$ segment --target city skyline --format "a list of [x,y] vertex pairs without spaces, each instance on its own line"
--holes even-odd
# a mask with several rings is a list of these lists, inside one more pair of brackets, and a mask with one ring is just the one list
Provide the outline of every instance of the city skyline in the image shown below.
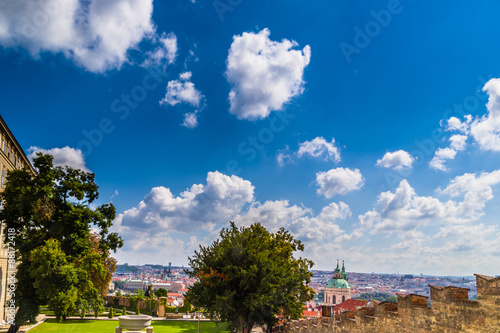
[[315,261],[314,270],[333,270],[338,258],[345,258],[351,271],[468,276],[477,273],[495,275],[500,256],[498,217],[500,180],[500,65],[497,59],[500,47],[494,41],[500,24],[495,15],[500,5],[491,1],[479,4],[446,4],[391,0],[377,4],[273,2],[183,0],[169,3],[136,0],[92,1],[87,2],[50,0],[43,6],[25,0],[0,4],[0,113],[29,157],[40,151],[54,154],[56,162],[95,173],[100,192],[99,204],[111,201],[118,209],[114,229],[124,238],[125,246],[114,255],[121,264],[172,262],[175,266],[187,265],[187,258],[200,244],[208,246],[231,220],[240,226],[259,221],[272,232],[283,226],[306,245],[302,255]]

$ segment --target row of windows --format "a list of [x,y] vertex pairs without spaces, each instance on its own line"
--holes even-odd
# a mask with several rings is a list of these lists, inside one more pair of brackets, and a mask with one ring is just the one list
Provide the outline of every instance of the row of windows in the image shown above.
[[21,169],[25,166],[18,154],[16,153],[12,143],[9,142],[5,135],[0,136],[0,148],[12,163],[16,169]]
[[[326,296],[326,303],[329,304],[337,304],[336,298],[336,294],[335,296],[334,294],[332,299],[332,296]],[[345,296],[342,296],[342,304],[345,300]],[[332,301],[333,300],[333,303]]]

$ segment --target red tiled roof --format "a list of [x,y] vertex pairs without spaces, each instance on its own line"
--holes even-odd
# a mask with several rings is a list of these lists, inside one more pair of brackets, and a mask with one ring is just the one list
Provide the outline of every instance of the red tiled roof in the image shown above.
[[333,309],[334,312],[347,311],[355,311],[355,307],[360,306],[364,306],[369,302],[364,300],[360,300],[348,299],[342,303],[335,306]]
[[302,316],[305,317],[315,317],[320,316],[320,312],[318,310],[314,311],[303,310]]

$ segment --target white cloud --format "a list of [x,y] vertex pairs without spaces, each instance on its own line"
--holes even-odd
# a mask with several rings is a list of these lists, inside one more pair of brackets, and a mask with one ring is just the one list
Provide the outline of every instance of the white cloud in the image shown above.
[[464,116],[465,120],[463,122],[459,119],[455,117],[450,117],[447,122],[447,125],[445,129],[447,131],[456,131],[460,132],[464,134],[468,134],[471,121],[472,121],[472,117],[471,115],[468,115]]
[[146,53],[146,59],[143,65],[147,67],[151,66],[166,65],[173,64],[177,57],[177,52],[178,48],[177,43],[177,36],[172,32],[168,34],[163,33],[158,42],[159,46],[158,46],[152,51]]
[[196,112],[186,113],[184,116],[184,120],[182,124],[182,126],[189,128],[195,128],[198,124],[197,115],[198,111],[194,111]]
[[316,158],[322,157],[326,160],[331,160],[337,163],[341,161],[340,153],[339,149],[335,144],[335,140],[336,139],[332,138],[331,142],[327,142],[323,137],[317,137],[312,140],[303,142],[299,144],[298,157],[300,158],[306,155]]
[[278,163],[281,167],[288,163],[294,163],[290,151],[288,144],[284,149],[278,151],[276,157]]
[[191,72],[184,72],[179,75],[179,80],[173,80],[168,82],[167,87],[167,91],[165,97],[160,101],[160,105],[170,104],[170,106],[174,106],[180,103],[186,103],[191,105],[195,107],[199,106],[201,101],[204,96],[196,89],[194,84],[190,81],[192,74]]
[[403,150],[399,150],[392,153],[388,152],[384,155],[382,159],[377,160],[376,165],[386,168],[392,168],[396,170],[411,169],[414,159],[409,153]]
[[66,58],[71,59],[77,64],[92,72],[102,72],[112,69],[118,69],[128,61],[128,51],[137,47],[142,40],[151,37],[154,33],[154,27],[151,18],[153,10],[152,0],[93,0],[89,1],[69,0],[54,0],[44,1],[16,0],[16,1],[0,1],[0,45],[7,48],[14,47],[20,47],[28,50],[34,58],[38,58],[42,52],[60,53],[64,54]]
[[294,97],[302,94],[304,84],[303,75],[304,69],[309,63],[312,49],[307,45],[301,50],[291,49],[297,46],[296,42],[284,39],[280,42],[269,40],[270,31],[266,28],[258,33],[245,33],[233,37],[233,42],[229,50],[227,61],[226,77],[232,88],[229,94],[230,108],[230,113],[236,115],[238,119],[244,119],[253,120],[266,118],[274,110],[282,110],[284,105]]
[[88,172],[92,172],[86,167],[84,157],[81,150],[73,148],[67,146],[62,148],[45,149],[34,146],[29,148],[29,153],[28,157],[31,161],[35,158],[37,153],[49,154],[53,156],[54,158],[53,162],[55,166],[68,166],[75,169],[79,169]]
[[[267,201],[263,203],[254,200],[254,188],[250,182],[234,175],[230,177],[217,172],[209,172],[205,184],[195,184],[177,196],[173,195],[170,189],[165,187],[156,187],[136,206],[118,215],[112,228],[124,236],[126,246],[121,253],[145,253],[157,249],[162,253],[166,250],[161,247],[170,248],[166,243],[174,243],[180,247],[175,253],[184,252],[186,257],[197,246],[196,242],[212,242],[216,237],[221,226],[227,226],[230,219],[240,226],[260,222],[269,230],[274,232],[283,227],[291,232],[294,237],[306,241],[347,242],[358,238],[362,235],[358,232],[347,235],[336,222],[351,217],[350,207],[343,202],[331,203],[322,209],[319,214],[314,215],[312,209],[297,205],[292,205],[286,200]],[[189,242],[176,240],[172,237],[176,235],[191,235]],[[207,235],[202,241],[196,237],[201,233]]]
[[493,151],[500,152],[500,79],[495,78],[486,83],[483,89],[485,91],[489,94],[489,99],[486,105],[488,113],[482,117],[473,121],[470,126],[470,132],[479,145],[482,150]]
[[362,227],[369,228],[373,226],[374,232],[385,231],[385,232],[406,231],[413,229],[423,224],[428,223],[431,219],[444,217],[446,208],[438,199],[430,197],[421,197],[417,196],[414,190],[405,179],[399,185],[395,192],[384,192],[380,194],[375,209],[366,213],[360,217],[360,223]]
[[443,171],[448,171],[448,170],[444,164],[446,160],[450,160],[455,158],[457,151],[451,148],[440,148],[438,149],[437,149],[433,158],[429,163],[429,166],[433,169]]
[[347,168],[335,168],[337,169],[332,169],[326,172],[322,172],[316,173],[316,184],[320,187],[317,191],[318,195],[322,195],[327,198],[331,198],[336,195],[344,195],[351,191],[360,189],[364,185],[364,180],[359,169],[352,170]]
[[179,195],[174,197],[169,188],[161,187],[156,187],[136,206],[117,216],[116,223],[122,228],[145,229],[168,232],[187,232],[196,229],[211,230],[216,224],[227,222],[240,212],[245,204],[252,202],[254,188],[249,181],[244,180],[234,175],[230,177],[217,172],[211,172],[207,174],[206,185],[196,184]]
[[465,135],[456,134],[456,135],[451,136],[449,140],[450,140],[450,147],[455,150],[458,151],[460,151],[465,150],[466,146],[466,141],[468,137]]
[[390,233],[398,231],[407,231],[415,229],[420,226],[426,225],[432,221],[450,225],[463,225],[478,220],[483,214],[486,203],[494,197],[492,187],[500,182],[500,170],[489,173],[483,173],[478,176],[471,174],[465,174],[454,178],[444,190],[438,188],[437,192],[443,195],[447,195],[453,198],[463,198],[462,201],[449,200],[445,202],[433,197],[418,196],[406,180],[402,181],[394,192],[384,192],[380,194],[375,208],[358,217],[362,229],[373,229],[374,233],[382,231]]
[[470,124],[473,118],[468,114],[463,122],[455,117],[451,117],[448,121],[447,127],[444,129],[447,131],[452,131],[459,132],[465,134],[454,134],[449,138],[450,146],[446,148],[441,148],[437,149],[433,158],[429,163],[429,167],[435,170],[445,171],[449,171],[445,164],[447,160],[453,160],[456,156],[458,151],[462,151],[466,149],[469,130]]

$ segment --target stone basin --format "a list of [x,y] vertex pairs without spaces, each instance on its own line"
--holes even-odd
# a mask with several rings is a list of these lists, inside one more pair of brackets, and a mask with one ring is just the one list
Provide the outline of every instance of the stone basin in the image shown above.
[[123,315],[118,317],[119,321],[119,325],[121,329],[131,330],[135,331],[145,329],[151,326],[151,323],[152,317],[147,315]]

